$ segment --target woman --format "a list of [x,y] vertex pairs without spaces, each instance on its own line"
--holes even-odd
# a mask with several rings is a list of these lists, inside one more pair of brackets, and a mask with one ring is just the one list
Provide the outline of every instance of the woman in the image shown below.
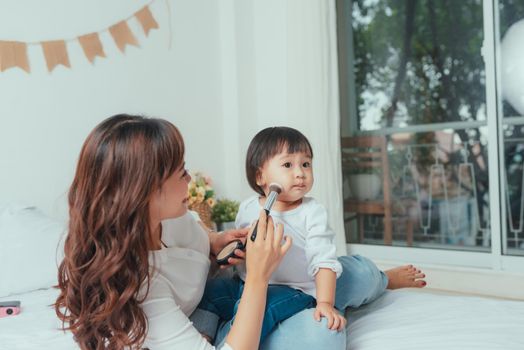
[[[82,147],[74,179],[69,192],[69,225],[64,258],[59,268],[59,296],[55,305],[56,313],[82,349],[138,349],[149,346],[152,350],[173,349],[213,349],[188,320],[201,298],[209,268],[209,254],[215,254],[231,240],[246,237],[247,231],[233,230],[221,235],[205,232],[187,212],[187,185],[190,179],[184,168],[184,143],[178,130],[168,121],[125,115],[116,115],[100,123],[90,134]],[[258,345],[269,277],[292,244],[287,238],[282,245],[283,230],[279,225],[274,233],[272,220],[261,211],[259,233],[255,242],[249,241],[245,258],[247,277],[236,319],[232,327],[222,327],[219,332],[220,349],[256,349]],[[345,332],[333,332],[321,323],[314,322],[310,310],[306,310],[281,323],[262,345],[262,349],[279,349],[318,348],[345,349]],[[371,276],[380,272],[367,270],[354,263],[344,280],[355,306],[374,300],[387,288],[413,286],[417,278],[412,268],[401,268],[376,277]]]
[[[65,329],[71,330],[75,339],[82,349],[139,349],[145,346],[154,349],[213,349],[191,325],[187,317],[195,308],[201,298],[209,266],[208,254],[211,246],[215,251],[223,246],[223,242],[247,233],[231,231],[225,236],[206,238],[206,233],[189,218],[186,222],[192,232],[174,232],[175,242],[179,234],[188,246],[167,247],[162,240],[162,221],[171,218],[187,218],[187,187],[190,177],[184,167],[184,144],[179,131],[167,121],[123,115],[117,115],[104,121],[89,135],[82,148],[73,182],[69,194],[69,229],[65,244],[65,257],[59,268],[59,282],[60,294],[55,305],[58,317],[63,320]],[[281,226],[274,232],[271,218],[267,218],[262,210],[257,240],[248,243],[246,260],[248,279],[239,310],[239,318],[227,336],[224,349],[256,349],[258,345],[269,277],[291,245],[289,238],[281,245],[283,230]]]

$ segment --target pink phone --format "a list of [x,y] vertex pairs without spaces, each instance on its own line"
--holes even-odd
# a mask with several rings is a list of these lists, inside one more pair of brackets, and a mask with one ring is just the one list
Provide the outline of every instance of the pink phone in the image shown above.
[[16,315],[20,313],[20,301],[6,301],[4,302],[0,302],[0,318],[5,317]]

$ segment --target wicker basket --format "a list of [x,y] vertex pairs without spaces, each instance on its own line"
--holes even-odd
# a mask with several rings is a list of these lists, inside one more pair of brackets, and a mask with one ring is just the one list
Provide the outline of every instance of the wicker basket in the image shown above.
[[202,202],[200,203],[195,203],[189,206],[189,209],[194,211],[198,213],[199,216],[202,221],[208,228],[213,229],[214,229],[214,223],[211,218],[211,208],[206,202]]

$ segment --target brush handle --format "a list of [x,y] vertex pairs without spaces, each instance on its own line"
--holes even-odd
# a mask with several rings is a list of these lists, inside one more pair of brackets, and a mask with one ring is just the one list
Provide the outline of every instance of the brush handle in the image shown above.
[[278,193],[274,191],[271,191],[268,196],[263,209],[265,210],[268,215],[269,213],[269,212],[276,200],[278,196]]
[[[258,219],[257,222],[253,231],[250,237],[251,241],[253,241],[254,242],[256,238],[257,234],[258,224]],[[266,215],[269,215],[269,210],[265,209],[264,209],[266,213]]]

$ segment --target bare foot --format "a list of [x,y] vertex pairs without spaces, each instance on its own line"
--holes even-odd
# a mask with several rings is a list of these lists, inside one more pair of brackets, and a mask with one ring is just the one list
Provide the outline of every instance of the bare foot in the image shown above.
[[385,271],[388,278],[388,282],[387,289],[414,288],[421,288],[426,286],[426,282],[422,279],[426,277],[420,270],[412,265],[406,265],[398,267]]

